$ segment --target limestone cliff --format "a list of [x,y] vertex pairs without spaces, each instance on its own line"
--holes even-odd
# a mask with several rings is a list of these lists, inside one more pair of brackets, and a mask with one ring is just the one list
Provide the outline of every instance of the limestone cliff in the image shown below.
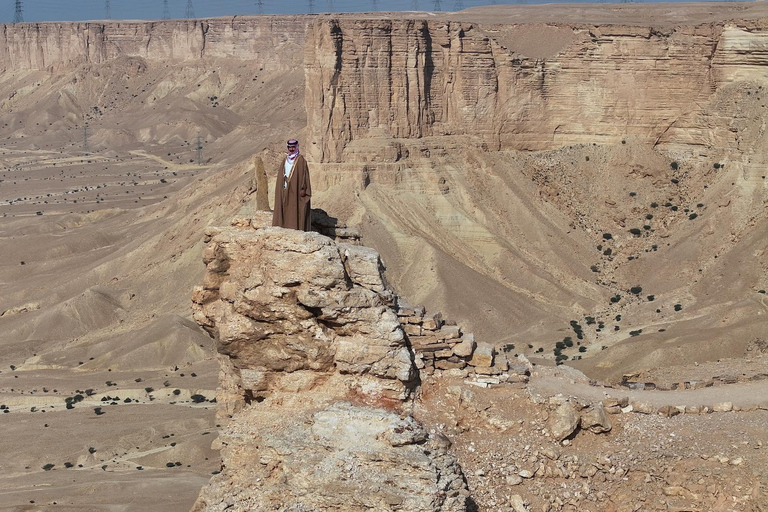
[[[663,144],[681,149],[708,144],[730,145],[734,138],[725,121],[717,119],[703,130],[674,129],[703,106],[714,93],[735,81],[762,80],[768,44],[768,28],[763,21],[657,27],[625,25],[548,24],[538,26],[481,24],[466,21],[398,20],[361,20],[343,19],[316,19],[307,29],[306,60],[308,123],[312,140],[317,142],[316,158],[330,162],[348,161],[352,155],[343,151],[350,142],[368,138],[387,137],[398,139],[431,136],[463,135],[486,149],[543,150],[572,144],[616,143],[630,136],[649,144]],[[560,43],[548,56],[531,56],[537,52],[524,44],[533,29],[539,39],[552,38]]]
[[195,510],[347,509],[464,510],[468,495],[465,481],[445,438],[432,436],[406,413],[409,397],[418,384],[418,370],[394,309],[396,297],[384,280],[378,253],[362,246],[337,243],[323,235],[276,228],[257,229],[227,228],[209,230],[204,257],[207,267],[204,285],[196,289],[193,298],[194,319],[216,337],[222,367],[219,397],[222,419],[232,416],[221,436],[223,471],[203,490]]
[[5,26],[0,38],[0,69],[8,71],[51,70],[88,63],[99,64],[124,56],[141,57],[155,61],[179,61],[209,58],[231,58],[243,60],[274,60],[274,50],[287,44],[302,46],[305,21],[299,17],[261,17],[257,18],[220,18],[208,20],[186,20],[155,22],[129,21],[67,23],[31,23]]

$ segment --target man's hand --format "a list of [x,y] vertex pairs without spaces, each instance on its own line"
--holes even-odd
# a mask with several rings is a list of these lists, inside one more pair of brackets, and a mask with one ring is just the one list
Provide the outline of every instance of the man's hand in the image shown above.
[[306,197],[307,195],[305,190],[300,190],[300,197]]

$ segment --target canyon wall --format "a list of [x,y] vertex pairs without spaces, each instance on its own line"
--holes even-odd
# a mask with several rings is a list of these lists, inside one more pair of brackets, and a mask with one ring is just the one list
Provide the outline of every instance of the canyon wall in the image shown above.
[[231,58],[243,60],[258,60],[274,57],[275,51],[287,45],[303,45],[306,20],[299,17],[220,18],[205,20],[180,20],[156,22],[129,21],[65,23],[27,23],[4,26],[0,38],[0,69],[13,72],[36,70],[52,70],[88,63],[99,64],[123,56],[139,57],[159,61],[181,61],[205,58]]
[[[402,138],[461,135],[488,149],[544,150],[571,144],[616,143],[633,136],[643,143],[691,146],[708,144],[729,145],[735,141],[725,121],[716,119],[692,133],[685,119],[702,110],[716,91],[738,81],[764,80],[768,56],[768,28],[764,22],[716,23],[671,27],[616,25],[492,25],[458,21],[322,19],[315,20],[308,29],[305,60],[310,138],[318,143],[315,158],[336,163],[348,158],[343,149],[354,140],[379,137]],[[547,49],[537,52],[535,42]]]

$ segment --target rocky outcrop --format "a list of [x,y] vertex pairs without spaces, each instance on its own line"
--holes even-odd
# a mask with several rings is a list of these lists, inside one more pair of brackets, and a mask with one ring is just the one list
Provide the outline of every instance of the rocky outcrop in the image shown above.
[[324,235],[270,227],[259,229],[259,220],[234,227],[208,229],[204,257],[207,268],[204,284],[193,291],[194,319],[216,338],[221,366],[220,417],[228,422],[220,438],[224,468],[203,491],[194,510],[351,509],[464,510],[468,494],[461,470],[448,450],[448,439],[431,435],[407,413],[408,401],[419,384],[415,360],[395,311],[397,297],[382,277],[383,266],[376,251],[359,245],[338,243]]

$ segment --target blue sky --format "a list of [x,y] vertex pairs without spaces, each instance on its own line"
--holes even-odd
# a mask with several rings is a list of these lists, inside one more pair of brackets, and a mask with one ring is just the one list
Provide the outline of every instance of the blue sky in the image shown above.
[[[296,1],[274,0],[191,0],[195,17],[200,18],[235,15],[278,14],[333,12],[356,12],[422,10],[438,10],[449,11],[489,4],[541,3],[553,0],[300,0]],[[106,0],[21,0],[24,22],[99,20],[106,19]],[[164,12],[164,0],[109,0],[111,19],[162,19]],[[167,0],[170,18],[185,18],[189,0]],[[10,23],[14,20],[16,0],[0,0],[0,22]],[[559,2],[580,1],[585,0],[555,0]],[[617,2],[622,0],[601,0],[611,2]]]
[[[409,10],[415,8],[422,10],[433,10],[437,1],[441,10],[453,10],[459,8],[492,3],[492,0],[300,0],[296,1],[274,0],[261,0],[261,11],[265,14],[282,14],[316,12],[354,12],[384,10]],[[106,18],[106,0],[21,0],[23,20],[27,22],[46,21],[63,21],[98,20]],[[259,14],[258,0],[192,0],[195,17],[201,18],[242,14],[252,15]],[[111,19],[161,19],[163,15],[163,0],[109,0]],[[170,18],[185,18],[188,0],[167,0]],[[0,0],[0,22],[13,22],[15,13],[15,0]],[[501,0],[497,3],[507,3]]]

